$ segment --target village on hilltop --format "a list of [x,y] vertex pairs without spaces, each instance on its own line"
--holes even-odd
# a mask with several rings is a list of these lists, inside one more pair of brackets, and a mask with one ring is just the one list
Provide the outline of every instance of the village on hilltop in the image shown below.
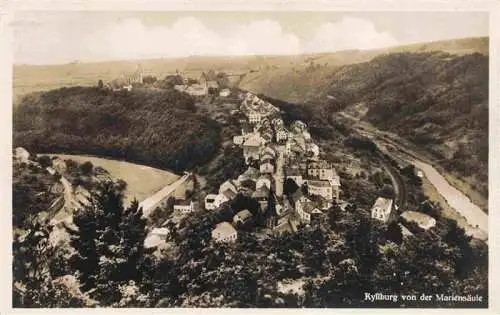
[[[232,222],[223,221],[214,226],[211,234],[213,241],[229,243],[237,241],[239,229],[250,227],[268,235],[280,235],[297,232],[301,227],[314,226],[327,219],[327,211],[332,211],[334,203],[344,210],[349,203],[341,199],[341,180],[333,164],[321,157],[321,149],[314,141],[305,123],[297,120],[286,126],[279,109],[268,102],[249,92],[240,93],[241,106],[232,113],[240,115],[241,134],[233,136],[233,144],[242,148],[243,156],[247,168],[242,174],[234,178],[229,178],[219,186],[218,191],[207,194],[199,203],[192,200],[178,200],[173,209],[185,214],[204,208],[207,211],[216,211],[234,200],[240,195],[255,200],[259,206],[258,212],[242,209],[234,215]],[[394,200],[382,197],[377,197],[371,210],[371,218],[389,224],[397,219],[397,207]],[[400,224],[406,235],[412,234]],[[163,227],[156,232],[166,235]],[[205,89],[208,84],[205,80]]]

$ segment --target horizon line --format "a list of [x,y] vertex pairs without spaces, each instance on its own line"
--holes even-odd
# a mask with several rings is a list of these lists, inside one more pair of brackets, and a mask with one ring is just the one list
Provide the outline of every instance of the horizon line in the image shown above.
[[283,57],[304,56],[311,55],[332,54],[346,52],[372,52],[382,50],[408,47],[409,46],[423,44],[430,44],[451,41],[455,41],[477,39],[489,39],[489,35],[485,36],[467,37],[462,37],[436,40],[424,42],[419,42],[407,43],[399,45],[383,47],[371,49],[347,49],[335,51],[309,52],[305,52],[297,54],[261,54],[257,53],[253,54],[227,55],[208,54],[162,57],[151,57],[127,59],[112,59],[88,61],[74,60],[69,62],[59,63],[38,63],[34,64],[26,63],[13,63],[14,67],[24,66],[33,67],[62,66],[74,64],[94,64],[120,62],[134,62],[156,60],[173,60],[193,58],[237,58],[260,57]]

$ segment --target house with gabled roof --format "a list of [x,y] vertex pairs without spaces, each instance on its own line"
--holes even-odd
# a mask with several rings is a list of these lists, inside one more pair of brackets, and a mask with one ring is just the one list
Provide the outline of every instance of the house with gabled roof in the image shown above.
[[392,199],[382,198],[384,197],[378,197],[375,202],[371,209],[371,218],[381,221],[385,223],[389,223],[396,219],[395,210],[396,212],[395,206]]
[[233,224],[236,226],[241,225],[239,226],[245,225],[251,222],[253,216],[251,212],[249,210],[245,209],[240,211],[233,217]]
[[266,188],[268,187],[264,185],[262,186],[261,186],[252,194],[252,198],[256,199],[259,203],[261,211],[264,212],[267,210],[268,203],[270,195],[270,189]]
[[271,175],[267,174],[262,174],[258,179],[256,183],[256,189],[261,188],[259,187],[265,186],[269,189],[271,189],[272,184],[273,180]]
[[205,198],[205,209],[208,210],[213,210],[217,208],[216,204],[215,200],[216,202],[217,195],[215,194],[207,194]]
[[307,184],[308,194],[311,195],[315,195],[320,196],[330,201],[333,200],[333,189],[329,181],[325,180],[307,180]]
[[256,181],[259,178],[260,174],[259,170],[256,168],[252,167],[248,167],[247,170],[240,175],[238,177],[237,181],[241,183],[242,181],[247,180],[252,180]]
[[229,189],[235,193],[235,195],[238,191],[237,187],[237,183],[234,180],[231,179],[227,180],[219,186],[219,194],[222,193],[228,189]]
[[259,159],[261,147],[263,143],[261,136],[257,133],[258,134],[253,134],[251,135],[244,141],[243,146],[243,152],[246,162],[250,159],[258,160]]
[[183,213],[190,213],[195,211],[195,204],[193,201],[185,200],[180,200],[175,203],[173,208],[175,212],[176,211],[179,211]]
[[288,133],[284,128],[280,128],[275,130],[275,134],[276,142],[281,143],[282,143],[288,139]]
[[222,222],[217,224],[215,228],[212,232],[211,235],[212,235],[212,239],[216,242],[225,243],[232,243],[236,241],[237,239],[237,232],[235,228],[228,222]]

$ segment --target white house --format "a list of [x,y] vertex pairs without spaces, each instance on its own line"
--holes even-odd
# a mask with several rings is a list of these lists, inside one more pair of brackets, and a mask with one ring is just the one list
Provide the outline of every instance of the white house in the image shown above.
[[228,97],[231,93],[230,89],[226,88],[224,89],[223,89],[219,92],[219,96],[224,97]]
[[193,201],[186,200],[182,200],[178,202],[174,205],[174,209],[175,211],[179,211],[185,213],[195,212],[194,211],[195,209]]
[[308,175],[312,177],[318,178],[321,180],[333,180],[338,177],[336,172],[335,170],[330,164],[325,161],[313,161],[308,164],[307,169]]
[[238,212],[233,218],[233,223],[237,226],[238,224],[243,225],[249,222],[252,218],[252,213],[248,210],[245,209]]
[[217,195],[214,200],[213,204],[215,208],[219,208],[222,204],[233,199],[237,194],[237,192],[234,192],[231,188],[227,188],[227,189]]
[[218,208],[225,202],[229,201],[229,197],[228,199],[224,194],[217,194],[215,198],[213,204],[214,209]]
[[228,189],[232,190],[235,194],[238,192],[236,183],[232,180],[227,180],[222,184],[220,185],[219,190],[219,194],[221,194]]
[[276,138],[276,142],[279,142],[286,141],[288,137],[288,132],[282,128],[277,130],[276,130],[275,134]]
[[260,113],[255,111],[251,111],[248,115],[249,122],[252,123],[258,123],[261,121],[261,117],[262,118]]
[[251,158],[257,160],[259,159],[260,151],[262,143],[262,138],[261,140],[260,134],[253,134],[243,142],[243,149],[244,157],[246,161]]
[[245,139],[245,137],[243,136],[234,136],[233,139],[233,143],[237,145],[242,145]]
[[307,182],[308,194],[311,195],[315,195],[320,196],[324,198],[329,201],[333,200],[333,191],[332,186],[331,186],[329,181],[321,180],[308,180]]
[[307,224],[311,222],[311,212],[316,209],[313,204],[309,199],[305,197],[301,197],[295,204],[295,208],[302,222],[306,223]]
[[25,149],[21,147],[17,147],[14,151],[14,159],[18,162],[23,163],[27,163],[29,159],[30,155],[30,153]]
[[395,219],[395,210],[394,206],[393,201],[392,199],[387,199],[382,197],[378,197],[372,207],[371,212],[371,218],[379,220],[385,223],[387,223],[392,220]]
[[219,242],[230,243],[235,242],[237,239],[237,232],[235,228],[228,222],[222,222],[218,224],[217,224],[215,228],[212,232],[212,238],[215,242]]
[[217,196],[216,194],[208,194],[205,198],[205,209],[208,210],[213,210],[217,208],[215,203]]
[[186,93],[194,96],[203,96],[207,94],[207,86],[203,84],[193,84],[189,86],[185,89],[185,91]]

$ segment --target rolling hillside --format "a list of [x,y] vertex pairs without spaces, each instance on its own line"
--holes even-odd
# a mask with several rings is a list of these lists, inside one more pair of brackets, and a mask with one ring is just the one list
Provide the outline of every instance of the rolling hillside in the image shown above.
[[[233,74],[245,74],[233,82],[243,89],[275,99],[303,106],[312,116],[306,119],[315,119],[319,122],[328,123],[335,113],[342,110],[372,123],[379,128],[394,132],[419,145],[423,149],[433,153],[442,166],[466,179],[483,195],[487,196],[488,116],[488,62],[489,38],[467,38],[366,51],[346,51],[309,55],[289,56],[193,57],[177,59],[107,62],[103,63],[80,63],[52,66],[14,66],[14,94],[19,96],[27,92],[51,89],[67,85],[95,85],[98,79],[110,80],[124,73],[134,71],[140,62],[145,73],[160,77],[178,70],[191,77],[198,77],[201,72],[212,69]],[[34,116],[38,122],[41,117]]]
[[13,124],[14,128],[13,141],[15,146],[21,146],[38,153],[62,153],[95,155],[116,158],[180,172],[205,163],[215,154],[219,145],[219,124],[197,113],[193,99],[187,95],[173,90],[154,91],[137,89],[130,92],[124,91],[115,92],[105,89],[85,87],[70,87],[26,96],[14,110]]
[[[100,78],[105,81],[113,80],[124,73],[135,71],[139,63],[142,67],[145,74],[163,77],[178,70],[191,77],[198,78],[201,72],[210,69],[227,72],[233,74],[247,74],[247,79],[241,83],[242,88],[262,93],[261,87],[273,92],[270,96],[278,98],[282,96],[291,101],[302,100],[286,97],[290,94],[287,89],[283,93],[280,79],[283,74],[290,75],[290,70],[295,69],[300,72],[312,62],[329,67],[364,62],[382,53],[407,51],[420,52],[439,50],[457,54],[475,52],[488,53],[488,38],[474,38],[413,45],[369,51],[344,51],[309,55],[289,56],[253,56],[231,57],[205,57],[195,56],[186,58],[118,61],[91,63],[82,63],[77,61],[69,64],[40,66],[28,65],[15,65],[13,71],[13,84],[15,101],[19,101],[19,96],[32,92],[48,90],[66,86],[94,86]],[[238,83],[238,77],[233,77],[234,83]],[[268,88],[263,84],[272,84]],[[312,80],[310,85],[317,81]]]
[[315,60],[306,65],[276,72],[271,71],[249,74],[241,83],[242,88],[273,98],[297,104],[313,117],[304,118],[327,123],[332,121],[340,110],[371,123],[379,129],[390,131],[411,141],[427,152],[432,153],[441,166],[462,178],[483,196],[487,198],[488,158],[488,75],[489,59],[487,53],[488,40],[481,38],[448,43],[444,42],[398,48],[376,56],[367,61],[339,66],[328,66]]

